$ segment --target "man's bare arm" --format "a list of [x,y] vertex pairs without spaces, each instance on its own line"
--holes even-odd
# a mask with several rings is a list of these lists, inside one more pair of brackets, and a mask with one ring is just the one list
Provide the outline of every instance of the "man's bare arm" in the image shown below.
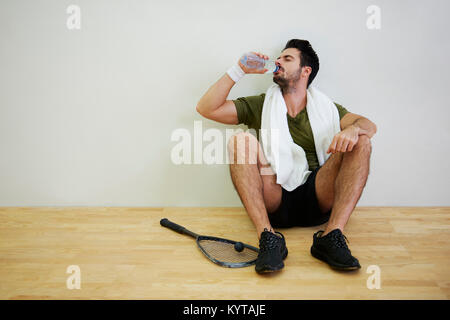
[[377,131],[377,127],[376,126],[373,122],[368,119],[364,117],[362,117],[357,119],[351,124],[359,129],[359,135],[364,134],[371,138],[374,136]]
[[212,85],[199,101],[196,108],[197,112],[206,118],[226,124],[238,124],[238,118],[235,106],[232,100],[226,100],[231,90],[235,83],[226,72],[217,82]]
[[[238,124],[238,117],[236,107],[232,100],[226,100],[235,82],[226,72],[216,83],[211,86],[198,103],[196,109],[200,114],[206,118],[226,124]],[[258,69],[258,70],[246,68],[239,60],[238,64],[241,69],[240,71],[241,75],[250,73],[259,74],[263,74],[269,69]],[[253,52],[262,58],[268,60],[268,56],[257,52]]]
[[368,119],[360,115],[348,112],[340,121],[341,130],[343,130],[349,127],[349,126],[353,126],[357,128],[358,131],[358,135],[363,135],[363,134],[367,135],[371,139],[376,132],[377,132],[377,128],[375,124]]

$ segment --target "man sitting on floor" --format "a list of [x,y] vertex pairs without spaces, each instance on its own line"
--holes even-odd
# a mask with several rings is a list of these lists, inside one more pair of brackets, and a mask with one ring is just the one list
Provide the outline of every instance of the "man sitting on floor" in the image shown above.
[[[206,92],[197,105],[197,111],[206,118],[226,124],[246,124],[249,128],[257,130],[257,137],[247,132],[238,133],[229,140],[228,149],[231,161],[230,170],[232,181],[248,214],[255,226],[259,239],[260,250],[255,268],[258,273],[281,270],[288,252],[283,234],[272,229],[296,226],[315,226],[327,223],[326,229],[314,233],[311,254],[334,268],[342,270],[353,270],[361,268],[358,260],[352,256],[342,232],[362,193],[368,177],[371,152],[371,139],[377,130],[376,125],[365,117],[349,112],[342,106],[333,102],[318,90],[310,86],[319,69],[319,58],[307,40],[291,39],[275,62],[280,69],[273,74],[274,85],[265,93],[231,100],[225,100],[234,84],[247,73],[265,73],[267,69],[259,70],[249,69],[240,62],[232,67]],[[278,157],[271,152],[270,143],[261,141],[259,129],[266,127],[270,128],[275,125],[289,133],[280,142],[280,150],[287,151]],[[274,120],[281,111],[285,116]],[[266,55],[255,53],[262,58],[269,59]],[[237,161],[240,157],[248,162]]]

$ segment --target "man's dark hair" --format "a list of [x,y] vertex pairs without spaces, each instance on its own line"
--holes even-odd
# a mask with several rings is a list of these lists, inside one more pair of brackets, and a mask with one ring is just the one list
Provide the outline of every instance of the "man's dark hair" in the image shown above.
[[319,68],[319,59],[316,53],[309,42],[309,41],[305,40],[295,39],[290,39],[287,43],[284,49],[291,48],[297,48],[300,52],[300,61],[301,59],[300,67],[308,66],[312,68],[311,75],[310,73],[307,86],[308,88],[310,84],[314,79],[318,72]]

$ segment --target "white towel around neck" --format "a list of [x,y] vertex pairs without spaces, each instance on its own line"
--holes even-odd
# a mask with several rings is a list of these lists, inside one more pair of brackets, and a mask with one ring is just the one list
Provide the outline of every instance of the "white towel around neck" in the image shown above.
[[[288,191],[292,191],[299,186],[305,183],[310,173],[309,166],[303,148],[294,142],[290,133],[288,124],[286,104],[280,88],[278,84],[273,84],[266,92],[262,113],[261,132],[261,144],[266,158],[270,164],[272,169],[277,175],[277,184],[279,184]],[[315,87],[310,86],[307,90],[307,102],[306,109],[312,130],[313,134],[316,152],[320,166],[322,166],[331,154],[326,153],[334,137],[340,130],[340,120],[337,108],[333,101]]]

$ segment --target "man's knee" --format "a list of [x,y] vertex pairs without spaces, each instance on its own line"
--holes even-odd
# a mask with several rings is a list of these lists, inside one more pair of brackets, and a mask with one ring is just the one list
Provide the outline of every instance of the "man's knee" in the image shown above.
[[371,152],[372,148],[372,146],[370,138],[366,135],[365,134],[360,136],[359,135],[358,141],[354,148],[355,149],[364,150],[370,152]]
[[246,163],[253,164],[257,164],[257,158],[259,143],[255,136],[248,132],[241,132],[231,136],[228,142],[228,151],[231,159],[231,163],[239,163],[241,164]]
[[258,141],[256,137],[252,134],[248,132],[239,132],[239,133],[232,135],[228,142],[228,147],[229,149],[236,145],[236,141],[238,143],[237,145],[238,147],[242,147],[245,145],[243,144],[241,145],[240,143],[246,140],[247,141],[255,142],[258,143]]

